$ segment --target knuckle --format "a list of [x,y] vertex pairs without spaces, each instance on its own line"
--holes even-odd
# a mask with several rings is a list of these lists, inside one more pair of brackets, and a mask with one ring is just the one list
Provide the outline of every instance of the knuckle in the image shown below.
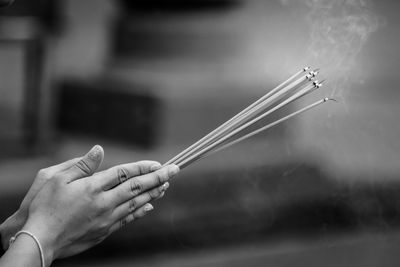
[[162,191],[159,189],[155,189],[157,190],[152,190],[148,192],[150,199],[154,199],[158,197],[162,194]]
[[130,214],[124,218],[120,220],[120,228],[126,227],[125,226],[129,223],[130,223],[136,219],[134,215],[135,214]]
[[83,159],[82,159],[78,161],[75,166],[83,172],[84,174],[89,175],[91,174],[91,170],[89,166],[85,160]]
[[37,178],[41,179],[46,180],[50,179],[52,175],[51,174],[50,170],[47,168],[43,168],[45,169],[40,169],[37,174]]
[[102,199],[97,199],[95,202],[95,209],[97,210],[98,214],[102,214],[106,212],[108,209],[106,202]]
[[96,184],[92,182],[88,182],[84,184],[85,188],[85,191],[88,192],[93,193],[91,194],[95,193],[98,193],[99,192],[99,188],[100,187],[96,186]]
[[125,218],[124,218],[120,220],[120,228],[124,228],[125,227],[127,223],[127,219]]
[[145,171],[145,167],[142,161],[138,161],[140,162],[136,162],[134,165],[136,170],[138,174],[138,175],[142,175],[146,173]]
[[128,180],[130,176],[129,177],[129,173],[128,170],[124,167],[118,167],[117,170],[117,175],[119,183],[121,184],[127,180]]
[[142,191],[143,187],[141,183],[135,178],[134,178],[130,180],[130,189],[131,193],[135,196]]
[[134,198],[130,200],[129,203],[129,213],[131,213],[136,209],[138,205],[136,199],[134,199]]
[[158,184],[160,185],[164,183],[164,172],[162,171],[157,171],[154,173],[155,177],[155,178]]
[[143,164],[139,164],[139,171],[140,175],[142,175],[148,173],[148,169],[145,164],[141,163]]
[[157,187],[158,192],[161,194],[165,192],[167,190],[168,186],[165,185],[165,183],[162,185]]
[[152,162],[151,161],[144,160],[136,162],[136,166],[138,167],[139,175],[142,175],[150,172],[150,167]]

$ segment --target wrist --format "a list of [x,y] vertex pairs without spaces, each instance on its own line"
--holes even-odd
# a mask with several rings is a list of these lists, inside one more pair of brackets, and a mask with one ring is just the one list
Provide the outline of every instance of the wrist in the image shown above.
[[37,239],[32,233],[25,231],[19,231],[10,243],[10,246],[7,252],[2,259],[6,262],[5,266],[20,266],[41,267],[45,266],[46,267],[51,266],[43,260],[41,245],[37,240]]
[[28,220],[22,229],[31,233],[37,238],[40,243],[43,250],[43,254],[46,265],[46,266],[50,266],[53,261],[55,256],[56,240],[57,238],[46,228],[45,223],[37,221],[29,220],[28,218]]

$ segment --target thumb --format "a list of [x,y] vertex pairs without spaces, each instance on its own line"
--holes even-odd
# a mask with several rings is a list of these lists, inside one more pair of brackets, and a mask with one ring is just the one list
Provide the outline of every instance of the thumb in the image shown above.
[[100,145],[96,145],[85,155],[76,163],[64,172],[67,177],[68,182],[72,182],[72,181],[86,177],[92,175],[100,166],[103,160],[104,156],[104,150]]

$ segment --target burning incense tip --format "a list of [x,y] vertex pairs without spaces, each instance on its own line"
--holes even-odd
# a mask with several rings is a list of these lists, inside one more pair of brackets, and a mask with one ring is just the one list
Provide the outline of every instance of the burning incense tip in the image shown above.
[[312,72],[308,72],[310,73],[306,75],[306,79],[310,81],[312,81],[315,77],[315,76]]
[[305,72],[312,67],[308,66],[304,68],[303,69],[304,73]]
[[316,69],[310,72],[310,75],[311,73],[314,78],[317,74],[318,76],[319,70],[319,69]]
[[317,80],[313,82],[313,84],[315,88],[320,88],[323,84],[325,81],[326,80],[323,80],[320,82]]
[[336,99],[332,98],[324,98],[324,102],[331,101],[338,102]]

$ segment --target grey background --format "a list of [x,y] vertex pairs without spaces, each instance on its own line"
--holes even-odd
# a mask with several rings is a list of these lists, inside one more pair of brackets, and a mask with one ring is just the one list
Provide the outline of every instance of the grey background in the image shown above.
[[[64,0],[45,3],[37,10],[22,0],[3,12],[0,18],[0,176],[1,219],[5,219],[18,205],[39,169],[83,154],[96,142],[104,146],[106,156],[103,168],[130,161],[152,159],[164,162],[296,71],[308,65],[321,68],[321,77],[328,80],[321,90],[292,105],[289,110],[294,110],[324,96],[334,96],[340,103],[328,103],[270,131],[188,167],[172,184],[164,199],[156,203],[152,214],[116,233],[99,246],[79,256],[57,262],[55,266],[269,266],[397,266],[399,261],[399,169],[400,149],[398,139],[400,135],[398,92],[400,2],[396,1],[327,1],[323,0],[281,1],[163,1],[148,1],[144,4],[120,1]],[[73,109],[62,92],[71,92],[70,97],[88,103],[98,111],[90,118],[94,129],[83,130],[60,119],[60,114],[69,114]],[[112,103],[125,109],[114,109],[102,98],[83,97],[81,92],[123,94]],[[127,115],[130,108],[122,99],[130,99],[152,115]],[[142,96],[149,97],[156,102],[143,102]],[[131,125],[125,130],[117,125]]]

